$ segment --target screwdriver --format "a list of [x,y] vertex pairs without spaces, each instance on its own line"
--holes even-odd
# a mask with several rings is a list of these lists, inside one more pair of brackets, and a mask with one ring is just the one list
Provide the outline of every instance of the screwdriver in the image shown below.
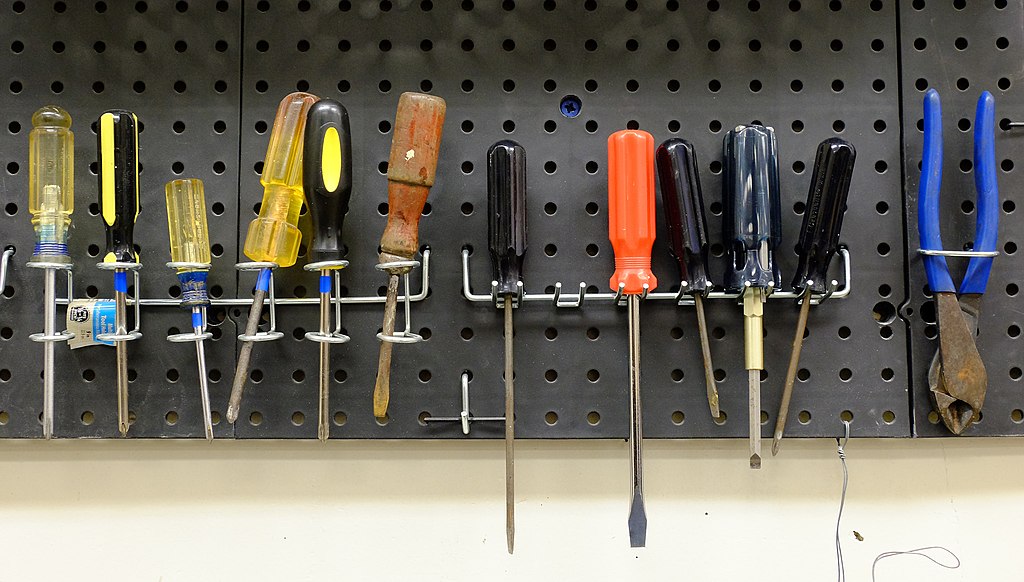
[[488,220],[488,236],[494,276],[492,287],[495,297],[503,297],[505,356],[505,438],[506,460],[506,532],[508,553],[513,554],[515,529],[514,506],[514,425],[513,300],[521,294],[522,286],[521,277],[526,248],[526,150],[514,140],[502,140],[492,145],[487,154]]
[[[275,263],[279,267],[288,267],[296,263],[301,237],[297,224],[304,199],[302,187],[302,145],[308,110],[319,98],[308,93],[294,92],[282,99],[277,110],[260,181],[265,188],[259,216],[250,223],[243,249],[245,255],[254,261]],[[259,271],[254,295],[236,367],[227,413],[227,420],[233,424],[237,418],[248,373],[253,343],[244,337],[252,337],[257,333],[262,310],[269,288],[271,268],[266,266]]]
[[47,106],[36,111],[32,118],[33,128],[29,135],[29,205],[37,241],[29,265],[44,269],[44,331],[42,335],[33,335],[32,339],[44,342],[43,397],[43,435],[46,440],[52,438],[54,419],[54,342],[60,338],[56,330],[56,270],[70,268],[71,262],[67,245],[73,209],[73,152],[74,136],[70,129],[72,120],[68,112],[57,106]]
[[418,251],[418,229],[420,217],[434,180],[447,103],[440,97],[419,93],[405,92],[400,97],[394,125],[394,131],[388,165],[388,221],[380,242],[379,266],[389,274],[382,332],[378,336],[382,341],[379,354],[378,369],[373,395],[373,410],[375,418],[382,419],[386,417],[389,400],[390,371],[399,280],[400,276],[409,272],[412,267],[409,263]]
[[707,275],[708,244],[706,219],[695,151],[691,143],[680,138],[672,138],[661,144],[655,153],[670,241],[670,252],[678,263],[684,293],[691,295],[695,302],[706,384],[707,397],[712,417],[717,419],[720,415],[719,400],[711,357],[703,300],[712,287]]
[[191,320],[195,341],[205,436],[208,441],[212,441],[214,437],[204,348],[206,308],[210,305],[207,289],[207,273],[210,266],[211,256],[203,181],[197,179],[182,179],[168,182],[165,186],[171,261],[183,265],[176,268],[181,291],[181,307],[191,310]]
[[645,547],[647,523],[643,497],[641,404],[640,399],[640,331],[639,310],[640,300],[657,287],[657,280],[651,269],[651,252],[656,232],[655,215],[654,140],[648,132],[635,130],[624,130],[613,133],[608,139],[609,211],[609,236],[615,256],[615,271],[609,282],[611,289],[627,296],[628,318],[630,383],[630,434],[632,493],[628,524],[631,547]]
[[[141,208],[139,199],[138,132],[138,119],[133,112],[122,110],[112,110],[101,114],[99,121],[98,145],[99,159],[99,201],[106,230],[106,252],[103,263],[132,264],[138,262],[138,256],[134,248],[133,239],[134,226]],[[126,436],[129,428],[127,354],[127,347],[125,337],[130,335],[127,328],[127,265],[114,267],[115,313],[115,339],[116,344],[119,430],[121,436]]]
[[811,293],[824,294],[828,291],[827,277],[829,265],[838,248],[840,232],[847,205],[847,200],[856,157],[856,152],[852,144],[839,138],[831,138],[823,141],[818,146],[797,248],[799,258],[798,269],[793,281],[793,291],[801,295],[801,305],[783,392],[775,427],[772,449],[773,456],[778,453],[785,426],[791,399],[809,311]]
[[350,125],[347,111],[343,105],[331,99],[326,99],[313,104],[307,115],[303,152],[303,187],[313,226],[313,239],[310,251],[313,263],[306,267],[319,267],[320,314],[319,321],[319,334],[311,335],[320,345],[318,438],[325,442],[329,437],[329,397],[330,343],[348,340],[344,336],[332,335],[330,327],[330,313],[332,289],[332,275],[348,264],[343,261],[342,227],[345,215],[348,211],[352,187],[352,158]]
[[741,288],[745,321],[744,339],[745,351],[745,366],[748,371],[749,403],[750,467],[758,470],[761,465],[761,438],[760,373],[763,368],[763,305],[770,293],[779,286],[781,281],[774,254],[780,242],[781,218],[777,150],[774,129],[760,125],[737,126],[726,135],[724,142],[724,156],[725,176],[723,181],[724,231],[731,261],[727,276],[730,288]]

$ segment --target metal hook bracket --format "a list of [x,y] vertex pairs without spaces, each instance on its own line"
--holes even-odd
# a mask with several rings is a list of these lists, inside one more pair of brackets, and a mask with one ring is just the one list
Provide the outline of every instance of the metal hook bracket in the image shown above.
[[[171,334],[167,336],[167,340],[173,343],[182,343],[198,341],[204,341],[212,337],[212,333],[207,332],[207,310],[205,305],[199,307],[202,320],[201,333],[192,332],[188,333]],[[178,269],[190,269],[196,271],[209,271],[212,266],[208,263],[178,262],[166,262],[166,267],[174,269],[176,273]]]
[[332,278],[332,301],[335,307],[334,312],[335,325],[333,331],[326,332],[316,331],[305,332],[304,338],[319,343],[331,343],[338,344],[350,341],[350,337],[342,332],[342,323],[340,271],[348,266],[349,262],[345,260],[322,261],[305,265],[304,270],[313,272],[320,271],[322,277],[324,272],[329,272],[328,276]]
[[[139,302],[130,300],[127,302],[133,304],[134,320],[134,324],[133,329],[124,334],[113,333],[107,334],[96,334],[95,339],[102,341],[132,341],[141,337],[141,314]],[[98,269],[117,272],[120,271],[132,271],[133,283],[136,295],[140,292],[140,277],[139,272],[143,266],[140,262],[124,262],[116,261],[114,262],[102,262],[95,264]],[[71,287],[69,278],[69,301],[71,298]]]
[[404,294],[398,298],[403,302],[404,309],[405,329],[400,332],[396,332],[389,336],[379,332],[376,336],[379,340],[390,343],[409,344],[422,342],[424,337],[412,332],[410,290],[410,270],[420,266],[420,261],[411,260],[407,261],[397,261],[375,264],[377,270],[388,272],[393,270],[402,269],[402,275]]
[[471,416],[470,409],[469,384],[469,372],[463,372],[461,376],[462,409],[459,417],[434,417],[428,416],[421,419],[424,423],[435,422],[461,422],[463,435],[470,435],[470,425],[474,422],[505,422],[505,416],[495,417],[477,417]]
[[[268,262],[244,262],[235,264],[235,269],[239,271],[260,271],[264,269],[269,269],[269,282],[267,302],[269,317],[269,329],[265,331],[260,331],[251,335],[243,333],[237,336],[238,340],[245,342],[260,342],[273,341],[281,338],[284,334],[276,329],[276,303],[274,277],[274,272],[278,267],[278,263]],[[252,305],[252,300],[250,300],[248,305]]]

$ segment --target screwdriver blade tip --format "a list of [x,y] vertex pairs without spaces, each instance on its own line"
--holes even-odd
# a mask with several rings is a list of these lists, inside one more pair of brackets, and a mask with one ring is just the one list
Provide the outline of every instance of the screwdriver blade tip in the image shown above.
[[238,409],[230,406],[229,407],[226,414],[226,418],[229,423],[233,424],[236,422],[238,415]]
[[776,433],[776,434],[773,440],[772,447],[772,455],[775,456],[777,455],[779,450],[782,436],[780,433]]
[[634,491],[632,502],[628,519],[628,526],[630,542],[631,547],[645,547],[646,542],[647,524],[647,520],[642,495],[639,491]]
[[750,460],[750,469],[761,469],[761,455],[751,455]]

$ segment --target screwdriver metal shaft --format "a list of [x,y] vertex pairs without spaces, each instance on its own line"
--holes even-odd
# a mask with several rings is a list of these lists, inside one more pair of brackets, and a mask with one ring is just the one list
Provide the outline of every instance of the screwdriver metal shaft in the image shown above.
[[749,442],[750,456],[750,469],[761,469],[761,413],[760,374],[763,369],[763,307],[765,299],[764,291],[760,288],[750,287],[743,293],[743,302],[745,322],[745,360],[748,373]]
[[778,454],[779,449],[787,418],[800,356],[802,349],[803,339],[809,314],[810,300],[810,291],[809,289],[800,297],[801,304],[790,358],[786,373],[785,382],[773,437],[772,450],[773,456]]
[[[380,346],[378,364],[378,369],[373,394],[373,404],[374,416],[379,419],[385,418],[389,404],[390,388],[390,377],[393,342],[382,341]],[[394,334],[400,273],[396,272],[390,272],[388,280],[381,336],[390,336]]]
[[[53,341],[44,341],[44,364],[43,379],[44,383],[43,406],[43,433],[44,439],[52,439],[54,422],[54,388],[55,350]],[[53,338],[56,333],[56,294],[55,287],[56,269],[46,267],[44,275],[44,336]]]
[[630,452],[632,483],[632,493],[628,523],[631,547],[645,547],[647,520],[644,503],[643,490],[642,446],[642,425],[640,391],[640,297],[636,295],[629,295],[627,300],[628,306],[628,324],[630,391]]
[[[200,385],[201,399],[205,437],[208,441],[212,441],[214,437],[211,406],[210,399],[206,365],[204,342],[201,338],[195,341],[198,369],[198,377]],[[200,307],[193,307],[192,314],[193,321],[202,320],[203,315]],[[197,337],[203,334],[203,325],[193,326],[193,332]]]
[[[119,432],[122,437],[127,435],[130,423],[129,418],[128,388],[127,346],[125,340],[117,340],[116,345],[117,395]],[[115,282],[115,326],[117,335],[124,335],[128,334],[127,323],[127,295],[126,290],[121,290],[119,285]],[[125,270],[120,269],[115,272],[115,281],[126,278],[127,274]]]
[[[243,341],[238,356],[226,417],[229,423],[236,422],[240,409],[241,401],[247,379],[254,342],[248,341]],[[253,303],[245,326],[245,335],[250,336],[255,335],[258,331],[263,308],[267,295],[267,291],[260,288],[259,282],[253,296]],[[269,279],[269,269],[260,270],[258,277]]]
[[514,335],[512,297],[507,295],[504,300],[504,318],[505,358],[504,378],[505,382],[505,452],[506,474],[506,526],[507,548],[508,553],[512,554],[514,550],[515,524],[515,516],[514,503],[515,499],[514,486],[515,482],[514,475],[514,380],[513,339]]
[[[325,443],[329,438],[330,407],[329,400],[330,352],[330,343],[325,341],[319,343],[319,401],[318,424],[318,439]],[[330,270],[324,268],[319,272],[322,283],[326,278],[327,286],[321,285],[319,319],[319,330],[322,335],[329,335],[331,331],[330,315],[331,301],[331,290],[330,283],[332,275]]]

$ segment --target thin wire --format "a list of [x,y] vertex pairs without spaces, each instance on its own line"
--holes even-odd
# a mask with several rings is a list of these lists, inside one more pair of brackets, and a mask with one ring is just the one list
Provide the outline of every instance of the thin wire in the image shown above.
[[842,517],[848,485],[848,470],[844,448],[847,444],[850,436],[850,425],[849,421],[843,420],[844,430],[844,438],[836,438],[837,448],[837,453],[842,465],[843,476],[842,493],[838,513],[835,532],[835,542],[838,577],[838,581],[842,582],[846,581],[844,562],[841,544],[840,531]]
[[[877,563],[883,559],[903,555],[914,555],[926,558],[937,565],[947,569],[958,569],[961,563],[958,557],[950,550],[942,546],[929,546],[906,551],[889,551],[878,555],[873,562],[871,571],[872,577],[872,582],[875,582],[875,571]],[[948,564],[941,562],[937,559],[925,553],[923,553],[928,550],[940,550],[945,552],[951,556],[955,562],[954,564]]]

